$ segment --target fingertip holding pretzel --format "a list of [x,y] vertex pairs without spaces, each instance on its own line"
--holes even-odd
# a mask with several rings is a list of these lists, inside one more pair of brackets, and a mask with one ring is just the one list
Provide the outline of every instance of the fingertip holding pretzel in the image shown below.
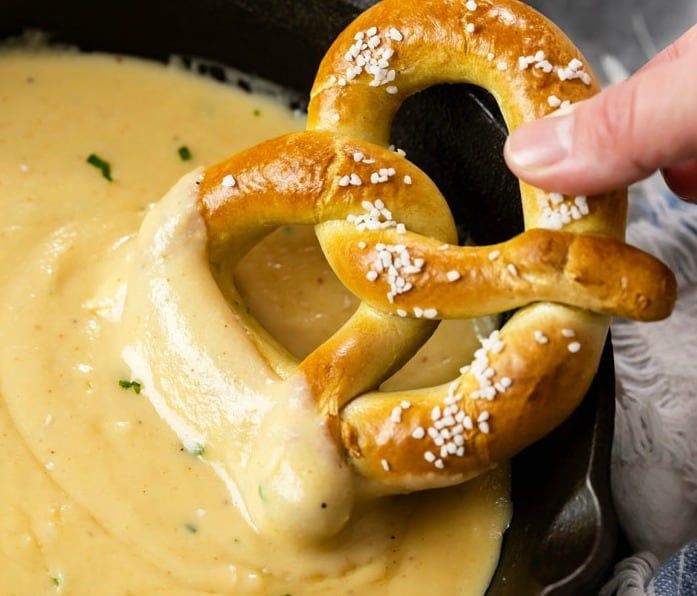
[[[656,259],[624,244],[626,189],[595,197],[565,197],[520,183],[525,231],[511,240],[489,247],[459,247],[451,212],[434,183],[402,154],[386,149],[392,120],[405,97],[440,83],[471,83],[487,89],[497,99],[509,130],[595,94],[598,88],[592,73],[573,44],[547,19],[517,0],[383,0],[357,18],[336,40],[321,63],[311,94],[307,131],[267,141],[206,169],[198,185],[198,208],[208,232],[208,256],[214,275],[234,293],[231,271],[246,251],[280,224],[313,224],[323,250],[336,274],[363,302],[345,326],[301,362],[294,362],[245,311],[238,297],[230,306],[239,323],[281,379],[299,372],[304,376],[317,411],[324,417],[328,432],[371,493],[397,493],[449,485],[466,480],[507,459],[555,428],[580,403],[597,369],[611,314],[652,321],[668,316],[676,299],[674,275]],[[498,331],[485,339],[473,362],[451,384],[405,392],[382,392],[376,388],[415,353],[442,318],[472,317],[515,309],[521,309]]]

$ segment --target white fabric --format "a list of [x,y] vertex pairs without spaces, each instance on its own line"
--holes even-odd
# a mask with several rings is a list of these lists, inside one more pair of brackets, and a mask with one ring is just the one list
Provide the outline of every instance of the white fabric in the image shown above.
[[683,204],[663,193],[655,180],[638,187],[645,196],[632,198],[638,205],[628,229],[628,241],[660,258],[675,271],[679,281],[679,295],[675,313],[665,321],[649,324],[615,320],[612,327],[617,377],[617,414],[612,466],[614,495],[619,518],[633,548],[648,551],[663,559],[692,539],[697,538],[697,206]]
[[646,588],[658,567],[658,561],[656,557],[650,553],[644,552],[628,558],[617,565],[613,579],[604,586],[600,591],[599,596],[610,596],[616,593],[625,596],[645,596],[646,592]]
[[[615,320],[612,326],[617,382],[617,403],[612,460],[612,488],[619,519],[633,549],[639,553],[618,564],[613,578],[602,591],[602,595],[642,596],[658,564],[688,541],[697,537],[697,206],[684,203],[672,196],[660,177],[656,176],[632,188],[627,241],[660,258],[676,272],[679,284],[679,296],[675,311],[669,320],[649,324]],[[601,66],[609,83],[616,83],[630,75],[627,70],[614,56],[604,56]]]
[[679,296],[675,311],[669,319],[656,323],[644,324],[617,320],[612,326],[617,378],[617,414],[612,466],[613,490],[619,518],[633,548],[648,551],[663,559],[692,539],[697,538],[697,206],[684,204],[666,194],[655,180],[638,187],[641,197],[633,197],[634,215],[628,229],[628,241],[660,258],[675,271],[679,281]]

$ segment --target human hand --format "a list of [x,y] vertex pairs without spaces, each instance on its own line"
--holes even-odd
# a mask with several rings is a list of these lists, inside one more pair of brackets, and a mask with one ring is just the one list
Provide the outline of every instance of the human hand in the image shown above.
[[697,203],[697,25],[654,58],[628,80],[608,88],[593,98],[573,105],[570,109],[521,127],[512,133],[505,146],[504,155],[511,170],[520,178],[538,187],[571,195],[592,195],[630,184],[645,178],[660,168],[667,183],[676,194]]

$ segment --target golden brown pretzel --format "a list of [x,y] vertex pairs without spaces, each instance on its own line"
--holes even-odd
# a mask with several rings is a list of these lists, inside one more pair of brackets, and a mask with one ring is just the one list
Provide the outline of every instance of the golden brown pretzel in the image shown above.
[[[286,222],[313,223],[328,260],[341,280],[365,301],[346,326],[300,364],[319,407],[336,430],[340,419],[341,437],[354,467],[380,491],[404,491],[456,483],[508,458],[558,425],[581,401],[596,369],[608,326],[607,313],[651,321],[668,315],[676,298],[673,275],[658,261],[622,243],[626,205],[625,190],[590,198],[564,198],[521,184],[526,233],[495,247],[454,247],[455,231],[443,199],[428,178],[401,156],[365,142],[387,145],[392,119],[404,98],[428,86],[446,82],[476,83],[494,94],[510,129],[594,94],[598,88],[576,49],[554,25],[530,8],[514,0],[384,0],[357,18],[337,39],[322,61],[312,93],[307,127],[327,133],[303,133],[267,142],[207,170],[200,189],[201,209],[209,229],[212,260],[233,264],[246,248],[272,227]],[[524,306],[502,329],[486,339],[473,364],[449,385],[416,391],[359,394],[378,385],[410,356],[434,327],[428,319],[481,315]],[[266,336],[259,331],[259,349],[273,362],[284,362]],[[387,281],[388,261],[406,254],[394,275]]]
[[[623,243],[626,190],[595,197],[560,197],[521,183],[526,232],[494,247],[457,247],[454,223],[443,197],[427,176],[401,155],[386,149],[392,118],[405,97],[433,84],[462,81],[483,86],[495,96],[510,129],[593,94],[597,89],[577,50],[555,26],[530,8],[514,0],[384,0],[357,18],[336,40],[320,66],[309,109],[308,131],[268,141],[207,169],[198,187],[198,206],[207,227],[210,263],[231,304],[233,313],[264,358],[282,379],[302,372],[319,412],[352,464],[373,492],[402,492],[457,483],[505,460],[558,425],[580,402],[596,370],[608,327],[608,313],[650,321],[669,315],[675,298],[675,278],[660,262]],[[347,324],[299,364],[247,314],[232,282],[232,270],[244,253],[267,233],[283,223],[314,223],[322,248],[339,278],[364,301]],[[473,362],[451,384],[419,390],[387,393],[374,390],[414,353],[435,327],[437,319],[498,312],[522,307],[503,328],[485,339]]]

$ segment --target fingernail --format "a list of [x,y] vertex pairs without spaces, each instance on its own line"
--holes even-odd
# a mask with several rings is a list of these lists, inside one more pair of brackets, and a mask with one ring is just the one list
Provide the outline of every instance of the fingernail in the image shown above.
[[506,143],[506,151],[509,161],[518,168],[530,170],[535,170],[552,166],[561,162],[571,154],[574,119],[573,114],[566,114],[542,119],[523,126],[512,133]]

